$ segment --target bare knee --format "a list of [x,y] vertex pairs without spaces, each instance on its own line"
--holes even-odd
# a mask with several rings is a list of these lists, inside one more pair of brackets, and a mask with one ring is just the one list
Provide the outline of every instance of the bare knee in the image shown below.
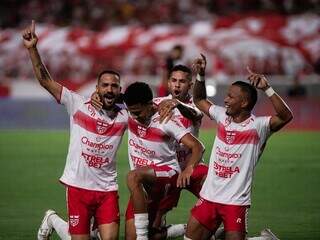
[[128,240],[136,240],[136,233],[134,224],[134,220],[132,219],[130,219],[126,221],[125,226],[125,239]]
[[118,239],[119,231],[119,224],[115,222],[113,222],[109,224],[103,224],[98,226],[100,235],[100,239],[103,240],[116,240]]

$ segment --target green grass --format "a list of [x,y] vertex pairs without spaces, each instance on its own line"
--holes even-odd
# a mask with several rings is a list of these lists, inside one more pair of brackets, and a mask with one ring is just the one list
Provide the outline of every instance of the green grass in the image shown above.
[[[320,182],[320,147],[319,143],[320,133],[302,132],[280,132],[270,139],[255,174],[252,204],[249,217],[249,235],[257,235],[262,228],[268,226],[283,239],[320,239],[320,194],[319,190]],[[0,131],[0,159],[1,163],[0,186],[0,239],[22,239],[27,240],[36,239],[36,232],[41,221],[44,211],[49,208],[53,208],[64,217],[66,216],[65,205],[65,194],[64,187],[57,181],[63,171],[69,136],[67,131]],[[125,184],[125,176],[128,169],[126,142],[125,137],[118,155],[121,215],[123,221],[123,214],[125,210],[128,194]],[[173,223],[187,222],[190,209],[196,200],[186,191],[182,196],[178,208],[168,215],[168,222]],[[200,136],[207,148],[205,156],[206,161],[208,161],[214,136],[214,131],[203,131]],[[122,220],[121,225],[121,235],[120,239],[124,239],[123,224]],[[55,235],[52,239],[58,239]]]

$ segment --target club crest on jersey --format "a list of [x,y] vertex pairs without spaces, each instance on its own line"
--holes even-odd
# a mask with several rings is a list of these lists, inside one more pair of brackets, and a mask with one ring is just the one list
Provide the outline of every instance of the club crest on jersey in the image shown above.
[[79,220],[80,216],[78,215],[70,215],[69,220],[71,226],[74,227],[78,225],[79,224]]
[[109,126],[110,125],[106,122],[98,119],[96,123],[96,129],[99,134],[104,134],[107,130]]
[[228,144],[232,144],[234,141],[236,137],[236,133],[232,131],[227,131],[226,134],[226,141]]
[[137,132],[140,137],[142,137],[142,138],[146,136],[147,130],[147,129],[143,127],[138,125]]

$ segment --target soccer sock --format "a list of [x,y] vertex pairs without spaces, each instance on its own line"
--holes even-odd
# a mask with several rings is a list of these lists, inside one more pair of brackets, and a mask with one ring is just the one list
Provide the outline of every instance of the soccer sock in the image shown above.
[[136,240],[148,240],[148,224],[149,226],[148,214],[146,213],[140,213],[138,214],[134,214],[134,222],[136,230],[136,234],[137,236]]
[[171,237],[172,238],[182,236],[185,234],[186,228],[186,224],[174,224],[170,226],[167,229],[167,237]]
[[63,240],[71,240],[71,237],[68,231],[68,223],[61,218],[56,214],[52,214],[54,215],[49,216],[48,221],[48,223],[52,225],[52,226],[55,230],[59,237]]

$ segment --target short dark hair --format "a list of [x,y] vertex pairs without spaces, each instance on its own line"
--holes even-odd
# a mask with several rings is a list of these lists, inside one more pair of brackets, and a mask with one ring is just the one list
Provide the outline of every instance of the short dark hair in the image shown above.
[[181,45],[178,44],[172,47],[174,48],[171,49],[175,50],[182,51],[184,50],[184,47]]
[[187,73],[191,80],[191,78],[192,72],[190,68],[184,65],[178,64],[180,65],[175,65],[170,71],[169,77],[170,76],[171,76],[172,73],[176,71],[181,71]]
[[255,87],[248,83],[241,81],[237,81],[233,83],[232,84],[240,87],[242,91],[246,93],[249,103],[247,108],[250,112],[252,110],[255,105],[257,101],[257,91]]
[[120,75],[117,71],[106,69],[108,70],[103,70],[103,71],[99,73],[98,77],[98,81],[101,79],[102,75],[107,74],[115,75],[120,81]]
[[127,88],[124,94],[124,101],[128,107],[136,104],[146,104],[152,101],[153,97],[153,94],[151,89],[149,85],[143,82],[137,82],[130,84]]

